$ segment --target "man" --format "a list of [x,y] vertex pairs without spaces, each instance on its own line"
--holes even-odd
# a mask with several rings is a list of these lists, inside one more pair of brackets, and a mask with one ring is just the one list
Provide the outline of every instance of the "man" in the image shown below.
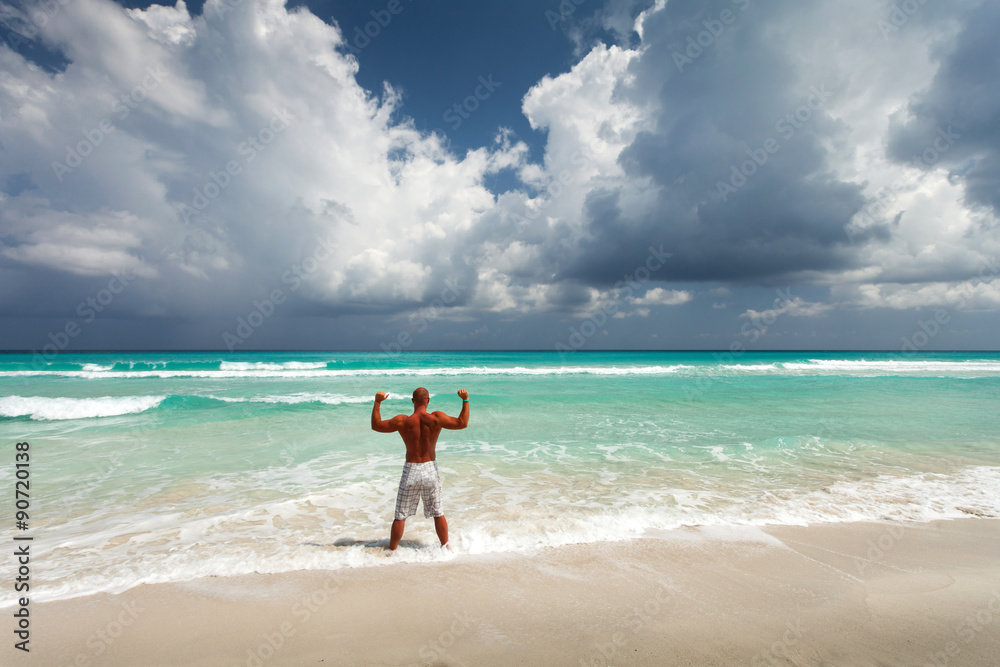
[[435,456],[435,449],[438,437],[442,428],[457,430],[466,428],[469,420],[469,393],[462,388],[457,392],[463,403],[460,415],[456,418],[439,411],[428,413],[429,391],[421,387],[414,391],[412,397],[414,408],[412,415],[399,414],[383,422],[380,413],[380,403],[388,397],[388,392],[377,391],[371,417],[372,430],[383,433],[399,432],[406,447],[405,462],[397,496],[394,520],[391,527],[389,549],[395,551],[402,537],[406,518],[415,514],[419,501],[423,500],[425,517],[434,517],[436,532],[443,548],[448,548],[448,526],[441,507],[441,486]]

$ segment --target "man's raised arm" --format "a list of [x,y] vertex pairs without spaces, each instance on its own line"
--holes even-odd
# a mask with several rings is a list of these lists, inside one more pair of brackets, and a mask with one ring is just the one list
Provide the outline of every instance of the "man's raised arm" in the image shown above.
[[462,408],[460,414],[457,418],[449,416],[442,412],[435,413],[441,420],[442,427],[447,429],[456,430],[464,429],[468,426],[469,416],[469,395],[466,389],[461,389],[457,392],[459,397],[463,399]]
[[380,413],[380,403],[388,397],[388,393],[380,391],[376,394],[371,417],[371,428],[375,431],[385,433],[394,432],[398,430],[397,426],[393,424],[393,420],[388,420],[382,421]]

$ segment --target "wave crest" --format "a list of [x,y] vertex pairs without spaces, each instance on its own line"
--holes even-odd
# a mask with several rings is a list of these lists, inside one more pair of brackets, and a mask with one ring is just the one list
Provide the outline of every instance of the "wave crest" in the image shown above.
[[115,416],[140,413],[158,406],[167,396],[143,396],[79,398],[24,397],[15,395],[0,398],[0,417],[28,417],[35,421],[80,419]]

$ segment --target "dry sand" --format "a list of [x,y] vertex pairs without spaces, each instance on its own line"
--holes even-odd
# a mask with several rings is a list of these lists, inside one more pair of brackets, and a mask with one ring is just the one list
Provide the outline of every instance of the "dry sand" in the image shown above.
[[398,563],[378,568],[203,579],[186,583],[142,586],[118,595],[103,595],[32,605],[31,654],[14,650],[9,628],[0,655],[2,665],[412,665],[1000,665],[1000,520],[970,519],[926,524],[845,524],[757,529],[684,529],[641,540],[550,548],[531,554],[460,556],[443,563]]

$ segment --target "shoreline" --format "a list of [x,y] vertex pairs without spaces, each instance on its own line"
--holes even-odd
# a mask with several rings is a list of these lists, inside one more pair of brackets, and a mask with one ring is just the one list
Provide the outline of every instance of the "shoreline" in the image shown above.
[[853,664],[988,665],[1000,661],[1000,520],[971,518],[927,523],[851,523],[786,526],[680,529],[624,542],[604,542],[548,548],[532,554],[461,555],[444,562],[209,578],[180,583],[143,585],[118,594],[99,594],[31,605],[31,654],[15,650],[10,640],[0,650],[3,664],[102,665],[241,665],[330,664],[417,665],[590,664]]

